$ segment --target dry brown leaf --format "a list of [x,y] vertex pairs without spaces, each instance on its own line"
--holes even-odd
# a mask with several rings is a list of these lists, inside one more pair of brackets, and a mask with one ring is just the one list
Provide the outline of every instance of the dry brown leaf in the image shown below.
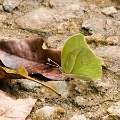
[[13,39],[1,40],[0,43],[0,59],[5,66],[10,68],[13,69],[17,69],[21,66],[25,67],[25,68],[29,74],[41,74],[45,77],[50,78],[48,79],[59,80],[63,80],[62,73],[59,69],[59,68],[52,66],[47,64],[48,60],[47,59],[49,58],[55,62],[60,65],[61,63],[61,51],[52,49],[44,49],[42,48],[43,42],[44,42],[42,38],[29,38],[25,39],[21,39],[23,40],[17,39]]
[[52,90],[53,91],[58,95],[60,95],[57,91],[52,88],[44,83],[39,81],[40,80],[37,80],[29,76],[28,77],[28,72],[26,70],[23,66],[20,67],[16,70],[12,70],[8,68],[2,67],[0,65],[0,79],[17,79],[26,78],[30,80],[40,84]]
[[27,119],[25,120],[30,120],[30,117],[27,118],[27,117],[29,114],[36,101],[36,99],[29,98],[27,99],[20,99],[14,100],[16,99],[12,98],[7,94],[0,90],[0,120],[23,120]]

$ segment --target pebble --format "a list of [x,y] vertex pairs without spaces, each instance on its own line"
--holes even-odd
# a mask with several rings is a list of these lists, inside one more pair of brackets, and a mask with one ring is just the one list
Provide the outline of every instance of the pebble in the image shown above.
[[59,93],[61,94],[61,97],[66,98],[67,98],[67,97],[69,94],[69,87],[70,87],[66,81],[50,81],[46,83],[51,86],[53,88]]
[[120,117],[120,101],[115,103],[110,107],[109,107],[107,111],[108,111],[111,116],[115,116]]
[[92,36],[85,36],[87,43],[93,43],[91,42],[99,43],[103,43],[104,42],[104,38],[103,38],[102,34],[98,33],[94,34],[90,35]]
[[27,79],[19,79],[19,81],[21,85],[21,87],[27,89],[28,90],[32,90],[37,87],[41,87],[41,84],[39,84],[35,82],[31,81]]
[[4,0],[3,5],[4,10],[8,12],[12,12],[14,8],[15,8],[20,4],[20,0]]
[[37,110],[36,109],[35,115],[36,113],[36,119],[34,120],[41,120],[41,118],[51,119],[49,118],[56,114],[59,113],[63,113],[64,109],[63,111],[63,108],[59,107],[55,107],[45,106],[44,107]]
[[85,20],[82,24],[82,28],[87,29],[89,33],[93,35],[94,33],[94,36],[98,34],[101,34],[105,40],[106,37],[120,36],[120,31],[119,33],[120,26],[120,22],[114,20],[101,18],[92,17],[92,18]]
[[79,115],[75,114],[75,116],[74,114],[72,118],[69,119],[72,120],[87,120],[85,116],[83,115]]
[[96,18],[92,18],[85,20],[82,24],[82,28],[88,29],[90,33],[93,33],[91,34],[95,33],[99,33],[103,32],[105,27],[106,21],[104,19]]
[[102,65],[106,67],[106,68],[114,73],[114,72],[118,74],[120,74],[119,72],[120,70],[120,61],[119,63],[120,59],[120,46],[107,46],[103,47],[100,47],[95,50],[94,51],[97,56],[101,58],[102,62]]
[[69,87],[66,81],[54,81],[54,85],[56,89],[56,91],[60,93],[62,97],[68,98],[67,97],[69,94]]
[[119,41],[119,36],[112,36],[114,37],[109,37],[105,40],[107,44],[114,45],[118,45]]
[[88,104],[88,100],[82,97],[82,96],[78,96],[75,98],[75,102],[79,105],[87,106]]
[[115,9],[112,5],[111,7],[107,7],[102,9],[102,13],[106,15],[112,15],[117,13],[116,7]]

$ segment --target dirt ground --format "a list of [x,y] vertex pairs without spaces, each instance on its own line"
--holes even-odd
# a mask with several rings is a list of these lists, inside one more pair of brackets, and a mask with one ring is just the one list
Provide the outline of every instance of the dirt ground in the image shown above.
[[[104,42],[110,37],[119,36],[120,31],[119,21],[120,23],[120,1],[116,0],[110,1],[112,0],[76,0],[75,5],[81,2],[86,2],[81,6],[86,9],[81,12],[77,10],[75,18],[71,18],[72,14],[69,15],[69,8],[67,12],[64,9],[65,5],[63,0],[61,0],[61,8],[57,8],[58,1],[54,0],[48,1],[50,0],[18,0],[20,3],[16,7],[9,11],[3,7],[4,0],[0,0],[0,40],[2,37],[21,38],[28,38],[40,37],[44,38],[45,42],[45,46],[49,48],[61,49],[66,39],[71,35],[77,33],[81,33],[85,35],[91,48],[96,51],[95,49],[100,47],[104,47],[108,46],[109,47],[118,46],[118,43],[112,41],[112,44],[108,45]],[[120,120],[120,115],[114,115],[108,112],[108,108],[112,105],[120,100],[120,78],[119,74],[109,67],[103,66],[103,72],[102,76],[98,80],[94,82],[74,79],[69,81],[49,81],[45,79],[38,76],[33,76],[37,79],[44,82],[54,88],[63,95],[60,97],[48,89],[40,85],[34,83],[28,80],[3,80],[0,84],[2,90],[6,91],[16,98],[26,98],[30,97],[38,99],[36,103],[30,114],[31,118],[34,120],[82,120],[82,118],[71,119],[75,115],[84,115],[86,118],[86,120]],[[106,35],[107,29],[111,27],[109,26],[105,28],[101,28],[99,31],[102,37],[99,39],[97,28],[89,26],[87,23],[88,27],[82,27],[84,21],[89,19],[91,15],[92,16],[96,14],[95,19],[100,15],[100,19],[105,19],[114,20],[115,25],[115,31],[117,28],[117,32],[111,32],[112,30]],[[52,24],[53,17],[52,19],[50,15],[50,21],[45,19],[43,23],[34,24],[34,21],[32,21],[32,14],[36,14],[35,10],[41,8],[49,8],[51,13],[48,12],[48,18],[50,14],[55,13],[58,17],[57,23],[53,22]],[[44,106],[59,107],[62,109],[57,109],[55,113],[50,117],[47,118],[43,116],[36,115],[36,111],[44,107]],[[112,6],[118,11],[118,15],[108,16],[102,15],[100,9]],[[102,56],[105,61],[109,62],[107,57]],[[64,11],[59,15],[57,9]],[[43,26],[38,29],[36,28],[42,24]],[[31,16],[30,17],[26,15],[28,12]],[[95,35],[93,39],[92,40],[91,35]],[[67,4],[70,0],[66,0]],[[28,21],[25,21],[27,17]],[[72,8],[73,10],[76,8]],[[103,37],[103,41],[101,40]],[[45,13],[42,14],[46,15]],[[119,69],[118,67],[115,68]],[[63,15],[66,14],[66,16]],[[51,26],[48,25],[51,24]]]

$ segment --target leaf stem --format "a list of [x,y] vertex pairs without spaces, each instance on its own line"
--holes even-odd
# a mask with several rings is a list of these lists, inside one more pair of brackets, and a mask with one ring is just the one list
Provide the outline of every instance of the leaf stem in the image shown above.
[[61,94],[56,91],[56,90],[45,84],[35,79],[30,77],[31,76],[25,76],[26,78],[32,81],[40,84],[48,88],[54,92],[59,96],[61,96]]

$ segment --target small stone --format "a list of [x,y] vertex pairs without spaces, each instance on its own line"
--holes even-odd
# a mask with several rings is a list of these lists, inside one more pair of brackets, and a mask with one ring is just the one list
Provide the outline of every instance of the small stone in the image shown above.
[[99,57],[100,57],[103,62],[102,65],[103,63],[103,67],[104,66],[109,70],[118,74],[120,74],[120,46],[106,46],[104,47],[100,47],[94,50],[95,54]]
[[43,108],[36,110],[35,115],[36,113],[36,119],[34,120],[40,120],[42,118],[47,118],[45,119],[49,118],[58,113],[63,113],[63,108],[59,107],[55,107],[45,106]]
[[[100,78],[99,79],[97,82],[94,82],[95,89],[96,87],[98,91],[102,91],[102,92],[107,94],[108,93],[109,95],[109,90],[113,88],[114,86],[112,83],[108,82],[102,82]],[[106,91],[107,91],[107,92],[106,93]],[[96,96],[96,98],[97,98],[97,97]]]
[[4,0],[3,5],[3,7],[6,11],[11,12],[12,12],[14,8],[15,8],[20,4],[20,0]]
[[75,114],[70,120],[87,120],[85,116],[83,115],[79,115]]
[[108,108],[108,112],[109,112],[111,116],[115,116],[120,117],[120,101],[118,102],[115,103],[115,104]]
[[58,27],[58,34],[62,34],[66,33],[68,26],[69,26],[67,22],[63,22],[65,23],[61,23]]
[[104,19],[95,18],[91,18],[87,20],[85,20],[82,24],[82,28],[88,29],[90,33],[93,33],[91,34],[96,33],[101,33],[105,30],[104,29],[106,22]]
[[59,92],[60,93],[62,97],[67,97],[69,94],[69,87],[66,81],[54,81],[54,85],[58,93]]
[[89,33],[93,35],[94,33],[94,35],[98,34],[98,33],[102,35],[105,40],[106,37],[119,36],[120,34],[119,30],[120,28],[120,22],[118,21],[113,20],[109,19],[99,18],[92,17],[92,18],[86,20],[82,23],[82,27],[83,29],[87,29]]
[[114,37],[110,37],[106,39],[106,43],[109,44],[117,45],[119,41],[119,37],[117,36],[112,36]]
[[35,88],[36,87],[40,87],[41,85],[35,82],[31,81],[27,79],[19,79],[19,81],[21,85],[21,87],[27,89],[27,90],[31,90]]
[[83,96],[78,96],[75,98],[75,102],[79,105],[83,105],[84,106],[88,105],[88,100],[82,97]]
[[111,7],[107,7],[102,9],[102,13],[106,15],[112,15],[117,13],[117,11],[112,5]]
[[67,98],[67,97],[69,94],[69,87],[66,81],[50,81],[46,83],[51,86],[53,88],[59,93],[60,93],[63,98]]
[[103,43],[104,41],[103,36],[99,33],[95,33],[97,34],[93,34],[90,36],[85,36],[87,43],[95,42],[96,43]]

